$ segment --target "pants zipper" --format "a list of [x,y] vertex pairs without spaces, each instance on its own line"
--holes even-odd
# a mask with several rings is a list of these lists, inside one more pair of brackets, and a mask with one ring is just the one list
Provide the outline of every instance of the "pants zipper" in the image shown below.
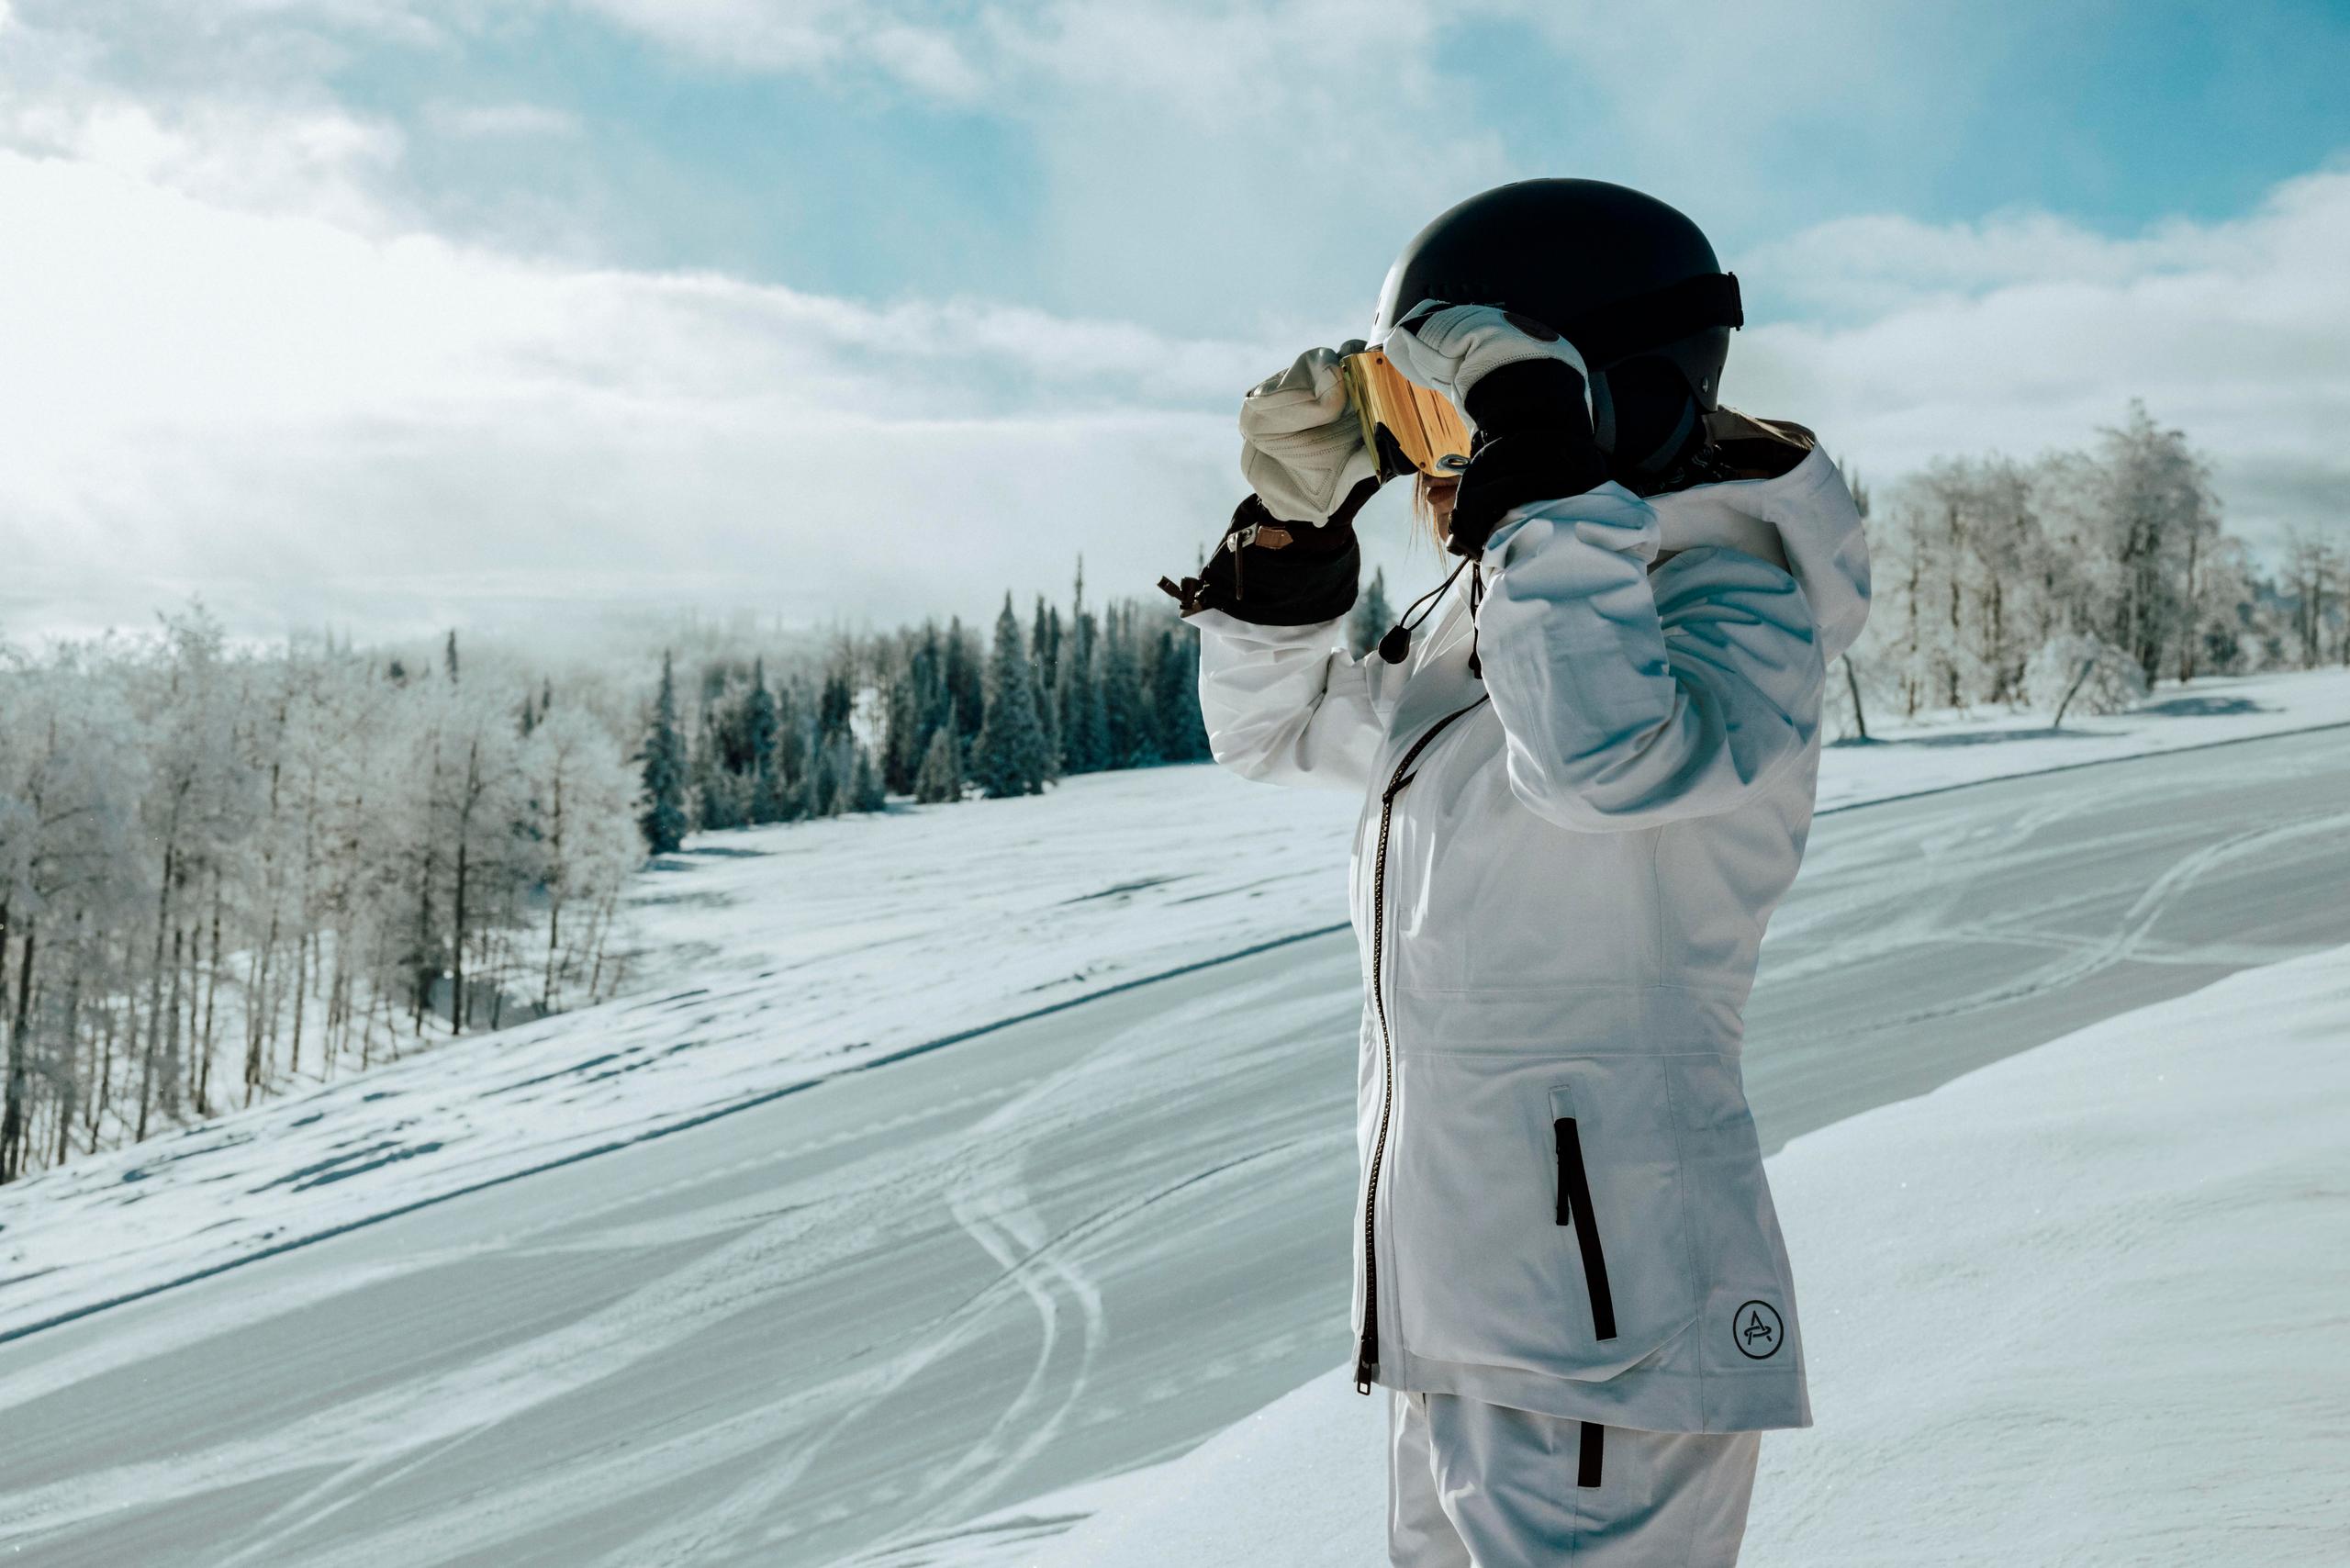
[[1603,1486],[1604,1448],[1605,1428],[1601,1424],[1585,1421],[1579,1424],[1579,1449],[1577,1486],[1583,1489],[1597,1488]]
[[1456,721],[1489,700],[1483,697],[1443,717],[1416,741],[1398,763],[1381,796],[1381,815],[1373,879],[1373,924],[1371,948],[1371,984],[1382,1044],[1382,1113],[1366,1178],[1364,1248],[1365,1288],[1362,1327],[1354,1371],[1356,1392],[1369,1395],[1379,1368],[1378,1291],[1376,1268],[1375,1219],[1380,1181],[1393,1111],[1393,1049],[1383,990],[1385,877],[1394,799],[1416,777],[1409,771],[1425,748]]

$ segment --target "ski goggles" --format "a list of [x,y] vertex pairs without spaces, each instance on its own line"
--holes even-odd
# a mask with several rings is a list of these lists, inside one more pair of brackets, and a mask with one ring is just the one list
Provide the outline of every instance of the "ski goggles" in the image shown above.
[[1382,482],[1415,469],[1432,477],[1456,478],[1470,462],[1471,431],[1465,420],[1445,397],[1407,381],[1381,350],[1371,349],[1344,357],[1338,364],[1349,404],[1360,422],[1363,439],[1376,456]]

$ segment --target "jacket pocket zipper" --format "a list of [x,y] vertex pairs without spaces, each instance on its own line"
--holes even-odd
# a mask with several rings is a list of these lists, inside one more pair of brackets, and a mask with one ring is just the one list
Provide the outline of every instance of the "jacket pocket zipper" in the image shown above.
[[1603,1246],[1596,1226],[1589,1182],[1575,1117],[1559,1117],[1553,1121],[1559,1179],[1555,1222],[1574,1231],[1586,1282],[1595,1338],[1604,1342],[1617,1338],[1617,1327]]
[[1382,1044],[1382,1113],[1366,1179],[1364,1245],[1365,1282],[1363,1317],[1353,1379],[1357,1393],[1369,1395],[1379,1368],[1378,1298],[1375,1246],[1375,1219],[1380,1181],[1393,1113],[1393,1050],[1383,991],[1385,875],[1394,800],[1414,779],[1410,769],[1427,745],[1453,722],[1490,700],[1483,697],[1442,717],[1410,746],[1394,768],[1381,796],[1381,817],[1374,868],[1371,984]]

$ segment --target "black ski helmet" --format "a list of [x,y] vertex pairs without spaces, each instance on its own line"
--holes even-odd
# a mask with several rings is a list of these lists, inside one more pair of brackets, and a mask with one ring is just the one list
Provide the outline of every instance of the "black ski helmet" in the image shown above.
[[1620,478],[1653,478],[1693,447],[1702,429],[1702,414],[1715,409],[1730,334],[1743,320],[1736,278],[1721,272],[1713,248],[1692,219],[1661,200],[1621,185],[1587,179],[1543,178],[1511,183],[1469,198],[1438,216],[1409,241],[1388,274],[1376,310],[1376,331],[1384,333],[1423,300],[1499,306],[1550,326],[1573,343],[1588,365],[1598,442]]

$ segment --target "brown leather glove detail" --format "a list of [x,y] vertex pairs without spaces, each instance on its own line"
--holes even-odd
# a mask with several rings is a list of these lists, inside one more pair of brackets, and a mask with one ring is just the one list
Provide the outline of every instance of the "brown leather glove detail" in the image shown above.
[[1328,521],[1320,527],[1276,519],[1253,493],[1240,504],[1225,536],[1199,575],[1178,582],[1162,577],[1158,586],[1176,599],[1186,617],[1212,608],[1254,624],[1285,626],[1310,625],[1343,617],[1353,606],[1359,588],[1360,553],[1352,524],[1354,517],[1379,487],[1376,478],[1359,482]]

